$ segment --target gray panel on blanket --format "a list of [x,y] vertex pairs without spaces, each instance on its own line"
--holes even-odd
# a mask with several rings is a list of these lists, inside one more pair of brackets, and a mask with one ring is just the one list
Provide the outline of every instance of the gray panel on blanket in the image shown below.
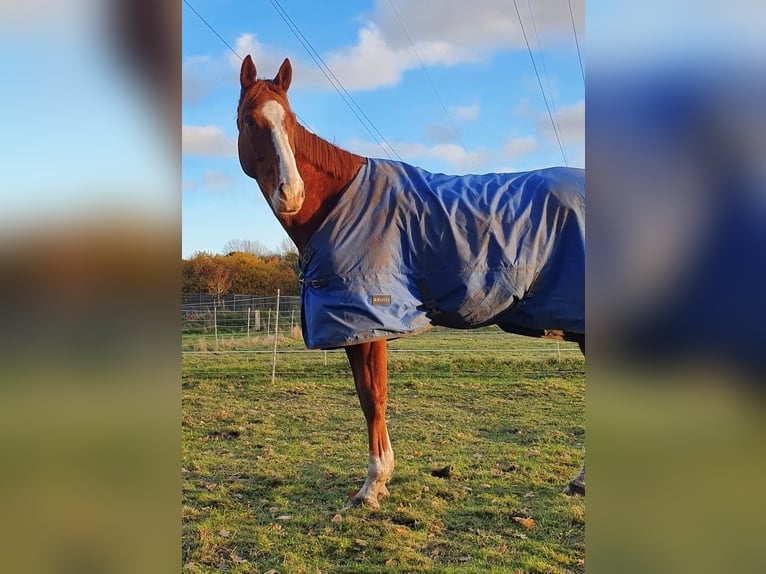
[[302,322],[304,339],[308,348],[331,348],[379,339],[389,339],[418,333],[436,324],[459,328],[471,328],[495,323],[512,331],[557,330],[584,334],[584,170],[558,167],[527,172],[458,176],[435,174],[403,163],[370,159],[356,175],[325,222],[311,238],[302,256]]

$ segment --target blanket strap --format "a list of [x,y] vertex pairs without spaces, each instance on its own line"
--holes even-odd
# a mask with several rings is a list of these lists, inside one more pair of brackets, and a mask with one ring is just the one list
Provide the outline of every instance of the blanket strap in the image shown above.
[[307,246],[299,258],[300,264],[300,270],[298,274],[298,281],[301,286],[305,285],[314,288],[319,288],[327,284],[326,280],[318,279],[306,280],[305,277],[304,272],[310,260],[314,254],[314,250],[309,246]]
[[423,304],[426,310],[426,317],[432,320],[436,319],[442,315],[442,311],[438,307],[437,303],[432,294],[425,279],[417,279],[416,285],[420,293]]
[[312,288],[320,288],[326,285],[326,281],[320,279],[306,280],[301,273],[298,278],[299,285],[305,285]]

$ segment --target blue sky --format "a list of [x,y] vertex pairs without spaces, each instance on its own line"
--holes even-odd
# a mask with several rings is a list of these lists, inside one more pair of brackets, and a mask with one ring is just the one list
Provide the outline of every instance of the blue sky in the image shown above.
[[122,217],[134,216],[145,222],[156,217],[164,218],[163,226],[176,225],[178,208],[178,176],[172,140],[166,135],[167,126],[153,109],[152,103],[109,46],[104,45],[104,32],[94,28],[93,17],[87,18],[70,6],[57,6],[42,17],[37,10],[16,14],[15,29],[0,16],[0,76],[8,81],[0,96],[0,125],[5,136],[0,144],[2,183],[0,190],[0,238],[12,233],[34,233],[33,229],[49,230],[66,223],[79,227],[85,217],[102,218],[114,213]]
[[[279,0],[280,5],[389,144],[404,161],[432,171],[451,173],[518,171],[554,165],[584,166],[584,84],[567,0],[518,0],[517,5],[567,161],[557,142],[513,2],[505,0],[390,0],[343,2]],[[239,93],[238,78],[240,59],[184,4],[183,11],[183,127],[182,209],[183,257],[198,251],[221,252],[229,239],[254,239],[275,250],[286,237],[254,182],[241,171],[236,154],[235,110]],[[385,150],[376,142],[312,60],[275,9],[273,2],[188,0],[239,55],[252,54],[260,76],[273,77],[285,56],[291,58],[294,80],[289,92],[292,108],[313,131],[345,149],[373,157],[387,157]],[[584,17],[582,0],[571,0],[577,36],[584,60]]]

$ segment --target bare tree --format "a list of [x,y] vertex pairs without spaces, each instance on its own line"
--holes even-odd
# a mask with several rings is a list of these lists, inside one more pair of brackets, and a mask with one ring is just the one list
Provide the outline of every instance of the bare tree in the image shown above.
[[285,236],[279,244],[279,254],[286,255],[293,254],[297,256],[298,252],[297,248],[289,237]]
[[237,252],[247,253],[259,257],[263,257],[270,254],[270,250],[262,243],[256,240],[235,238],[228,241],[224,246],[223,253],[226,254]]

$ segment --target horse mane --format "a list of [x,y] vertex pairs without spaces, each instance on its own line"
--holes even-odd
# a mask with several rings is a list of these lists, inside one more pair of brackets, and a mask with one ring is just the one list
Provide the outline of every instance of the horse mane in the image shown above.
[[366,158],[344,150],[309,131],[300,124],[296,124],[296,128],[294,133],[295,141],[296,155],[301,155],[306,161],[336,177],[343,178],[355,173],[361,164],[366,162]]

